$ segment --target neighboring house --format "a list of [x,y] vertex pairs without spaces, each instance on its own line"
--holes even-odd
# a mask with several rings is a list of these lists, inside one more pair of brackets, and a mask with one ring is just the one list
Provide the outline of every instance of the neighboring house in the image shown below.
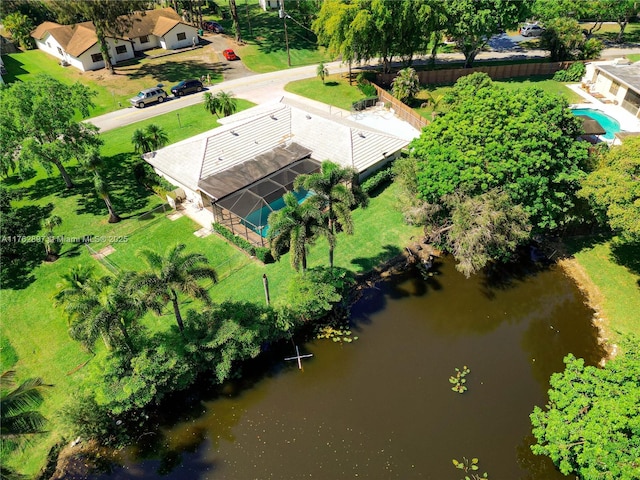
[[638,118],[640,118],[640,62],[629,64],[616,60],[604,62],[594,62],[588,65],[585,77],[590,86],[590,91],[598,94],[608,103],[614,103],[619,105]]
[[280,1],[278,0],[259,0],[259,4],[261,8],[265,11],[269,9],[280,9]]
[[291,189],[296,175],[318,171],[321,161],[328,159],[347,167],[354,167],[363,179],[395,158],[410,140],[399,138],[342,118],[337,118],[301,105],[289,99],[282,99],[278,102],[260,105],[226,118],[223,126],[142,156],[157,172],[173,184],[183,189],[188,200],[204,207],[211,215],[211,221],[224,224],[256,245],[264,245],[268,213],[273,211],[284,193]]
[[[187,47],[199,42],[196,28],[183,22],[180,16],[171,7],[135,13],[131,18],[131,27],[123,34],[119,36],[111,35],[106,38],[112,63],[116,64],[134,57],[136,52],[158,47],[169,50]],[[35,29],[31,35],[35,40],[38,48],[60,59],[63,65],[71,65],[83,71],[96,70],[105,67],[93,22],[85,22],[73,25],[61,25],[54,22],[44,22]]]

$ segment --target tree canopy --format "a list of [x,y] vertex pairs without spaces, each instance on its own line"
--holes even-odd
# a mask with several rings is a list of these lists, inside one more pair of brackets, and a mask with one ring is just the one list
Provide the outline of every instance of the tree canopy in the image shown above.
[[579,194],[587,198],[600,218],[608,222],[611,228],[625,240],[630,241],[640,241],[640,138],[628,138],[622,145],[611,147],[600,159],[598,168],[587,176],[583,183],[583,187]]
[[548,405],[543,409],[536,406],[531,416],[533,431],[537,443],[531,447],[534,453],[549,456],[563,474],[575,474],[586,480],[606,479],[629,480],[640,478],[640,376],[640,343],[636,336],[623,343],[625,353],[608,362],[604,368],[585,366],[583,359],[576,359],[571,353],[564,359],[566,366],[564,372],[552,374]]
[[88,116],[90,107],[94,107],[91,98],[95,93],[79,83],[66,85],[46,75],[40,75],[28,82],[16,82],[7,88],[0,90],[0,106],[3,113],[0,117],[0,129],[3,133],[0,137],[0,173],[5,175],[16,169],[23,172],[28,170],[35,161],[39,162],[49,174],[56,167],[64,180],[67,188],[73,187],[73,183],[64,166],[70,160],[81,156],[89,150],[101,144],[96,127],[89,123],[76,121],[76,115]]
[[474,196],[495,188],[501,188],[508,194],[514,204],[521,205],[530,218],[535,231],[555,229],[569,220],[575,197],[587,158],[587,145],[576,138],[581,134],[580,122],[567,107],[566,100],[535,88],[508,91],[492,83],[485,74],[473,74],[459,80],[454,88],[453,96],[456,100],[447,113],[436,118],[410,146],[412,153],[418,160],[418,196],[427,203],[438,203],[443,196],[455,193]]

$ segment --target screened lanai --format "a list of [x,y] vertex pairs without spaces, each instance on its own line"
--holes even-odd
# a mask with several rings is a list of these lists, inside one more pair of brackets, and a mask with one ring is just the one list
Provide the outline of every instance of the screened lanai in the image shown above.
[[267,246],[266,237],[268,230],[268,217],[271,212],[284,206],[282,196],[288,191],[293,191],[301,202],[310,193],[305,191],[294,191],[293,185],[295,178],[300,175],[319,171],[321,163],[308,157],[311,151],[294,143],[285,147],[280,146],[249,161],[200,181],[199,188],[210,197],[215,221],[226,226],[235,234],[243,237],[255,245]]

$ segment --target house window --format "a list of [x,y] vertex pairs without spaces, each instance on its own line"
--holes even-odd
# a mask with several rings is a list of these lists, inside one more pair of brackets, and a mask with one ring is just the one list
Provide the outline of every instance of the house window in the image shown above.
[[141,44],[148,43],[149,41],[149,37],[147,36],[144,36],[140,37],[140,42]]
[[92,54],[91,57],[92,62],[96,63],[102,61],[103,59],[102,54],[100,53],[94,53],[96,54]]
[[118,45],[120,46],[116,46],[116,54],[123,54],[127,52],[126,45]]
[[47,44],[47,47],[51,48],[51,46],[50,42],[45,43]]
[[62,51],[61,47],[57,47],[57,50],[60,55],[63,55],[63,49]]
[[610,90],[609,92],[613,95],[616,95],[618,92],[620,86],[619,83],[618,83],[614,81],[611,85]]
[[185,40],[186,38],[186,33],[182,32],[177,34],[177,39],[178,41]]

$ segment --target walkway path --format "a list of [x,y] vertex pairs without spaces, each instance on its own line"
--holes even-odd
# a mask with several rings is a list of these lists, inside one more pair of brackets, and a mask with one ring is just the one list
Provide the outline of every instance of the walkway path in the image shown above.
[[[284,88],[287,83],[316,76],[317,65],[310,65],[301,67],[262,74],[248,74],[244,77],[227,80],[207,88],[207,91],[214,93],[223,90],[229,92],[233,92],[236,97],[246,99],[258,104],[275,100],[285,95],[294,96],[285,92]],[[108,113],[88,120],[99,128],[102,132],[130,124],[202,102],[204,92],[178,98],[169,97],[164,103],[155,105],[142,109],[131,107]],[[516,51],[505,49],[501,51],[483,52],[477,56],[477,60],[498,60],[532,58],[545,58],[547,52],[540,50]],[[632,53],[640,54],[640,46],[632,48],[612,48],[604,50],[601,55],[602,58],[613,58]],[[331,74],[347,72],[349,68],[337,60],[326,65]],[[444,63],[461,61],[463,57],[460,53],[438,55],[438,62]],[[296,96],[300,101],[309,103],[315,108],[328,108],[316,102]],[[416,65],[428,60],[425,59],[417,59]],[[212,46],[220,48],[218,44],[212,42]]]

